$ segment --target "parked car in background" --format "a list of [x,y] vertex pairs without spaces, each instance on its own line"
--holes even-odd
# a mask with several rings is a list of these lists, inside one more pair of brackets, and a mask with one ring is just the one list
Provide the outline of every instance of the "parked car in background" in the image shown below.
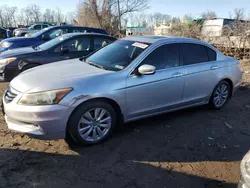
[[238,188],[250,188],[250,150],[243,158],[240,165],[241,175],[241,179],[238,185]]
[[3,107],[6,121],[9,129],[25,133],[36,138],[47,139],[60,139],[69,136],[75,141],[82,144],[97,144],[110,136],[115,126],[122,122],[127,122],[166,112],[200,105],[209,104],[216,109],[222,108],[240,84],[242,77],[242,71],[239,61],[233,58],[225,56],[209,44],[198,40],[178,37],[145,36],[143,37],[125,38],[114,42],[92,54],[87,58],[68,60],[50,64],[25,71],[11,81],[3,97]]
[[26,36],[24,35],[30,32],[36,32],[43,29],[52,26],[48,24],[34,24],[27,28],[19,28],[14,30],[14,35],[15,37]]
[[0,80],[5,81],[9,81],[19,74],[19,73],[29,69],[40,65],[47,64],[52,62],[70,59],[83,57],[116,40],[116,38],[107,35],[90,33],[73,33],[69,34],[66,34],[49,41],[36,47],[27,47],[10,50],[0,53]]
[[40,31],[35,33],[30,37],[15,37],[7,39],[4,40],[0,42],[0,52],[2,52],[11,49],[30,46],[37,46],[50,40],[67,33],[76,33],[80,32],[85,33],[94,33],[107,34],[106,30],[94,28],[84,27],[71,26],[63,25],[64,26],[59,26],[44,28],[44,29]]
[[3,28],[0,28],[0,40],[6,39],[7,37],[7,30]]

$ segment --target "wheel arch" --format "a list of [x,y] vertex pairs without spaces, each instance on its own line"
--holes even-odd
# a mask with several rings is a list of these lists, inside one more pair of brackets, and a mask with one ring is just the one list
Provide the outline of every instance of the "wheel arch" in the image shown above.
[[76,111],[82,106],[87,103],[99,101],[105,102],[111,105],[114,109],[117,114],[117,118],[118,122],[116,123],[120,124],[124,123],[124,118],[123,113],[119,104],[114,100],[110,98],[104,97],[94,97],[96,98],[91,98],[87,100],[83,101],[77,105],[71,113],[68,119],[67,124],[67,126],[70,119],[74,113]]
[[222,81],[226,81],[230,86],[230,90],[231,88],[230,93],[230,97],[232,97],[233,91],[233,81],[229,78],[225,78],[221,79],[219,83]]

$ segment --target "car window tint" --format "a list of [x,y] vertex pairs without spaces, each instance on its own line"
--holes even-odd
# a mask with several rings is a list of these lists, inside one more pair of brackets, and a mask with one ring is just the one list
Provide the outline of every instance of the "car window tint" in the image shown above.
[[49,26],[47,25],[43,25],[43,28],[47,28]]
[[63,43],[54,49],[54,52],[60,52],[62,47],[67,48],[68,48],[70,52],[74,52],[89,51],[90,49],[90,38],[86,37],[82,38],[73,39],[69,40]]
[[112,41],[106,38],[99,37],[95,37],[94,40],[94,50],[100,49],[101,48],[107,45],[112,42]]
[[169,44],[167,45],[166,45],[159,47],[156,49],[149,55],[145,58],[142,64],[147,64],[152,65],[156,67],[156,70],[165,69],[174,67],[179,66],[179,58],[180,56],[179,51],[179,45],[177,44]]
[[193,44],[185,43],[187,44],[182,44],[183,62],[184,65],[188,65],[200,63],[204,62],[208,62],[209,60],[208,58],[207,47],[206,47],[202,45],[197,44]]
[[209,61],[216,61],[217,57],[217,55],[215,51],[210,48],[207,48],[208,58],[209,56]]
[[34,28],[34,30],[40,30],[41,29],[41,25],[36,25],[32,28]]

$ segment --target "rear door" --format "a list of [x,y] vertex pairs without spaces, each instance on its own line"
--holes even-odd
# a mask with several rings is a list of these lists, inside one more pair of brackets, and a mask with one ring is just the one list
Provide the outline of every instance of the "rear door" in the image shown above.
[[209,99],[210,95],[218,82],[218,76],[219,66],[216,60],[217,55],[215,51],[210,48],[203,45],[190,43],[184,43],[181,45],[181,49],[183,61],[183,66],[186,69],[185,82],[183,97],[184,102],[192,104],[198,102],[196,103],[202,102]]

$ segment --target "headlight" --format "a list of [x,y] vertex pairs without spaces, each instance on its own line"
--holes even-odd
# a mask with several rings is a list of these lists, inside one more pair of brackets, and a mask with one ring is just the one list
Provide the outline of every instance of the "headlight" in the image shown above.
[[8,48],[14,43],[8,42],[4,42],[4,41],[0,43],[0,47],[3,48]]
[[64,89],[54,90],[41,92],[33,93],[27,93],[22,96],[18,103],[18,104],[23,105],[50,105],[57,104],[69,93],[74,89],[71,88],[68,88]]
[[3,65],[1,66],[6,65],[15,61],[16,59],[17,58],[13,57],[12,58],[0,59],[0,66]]

